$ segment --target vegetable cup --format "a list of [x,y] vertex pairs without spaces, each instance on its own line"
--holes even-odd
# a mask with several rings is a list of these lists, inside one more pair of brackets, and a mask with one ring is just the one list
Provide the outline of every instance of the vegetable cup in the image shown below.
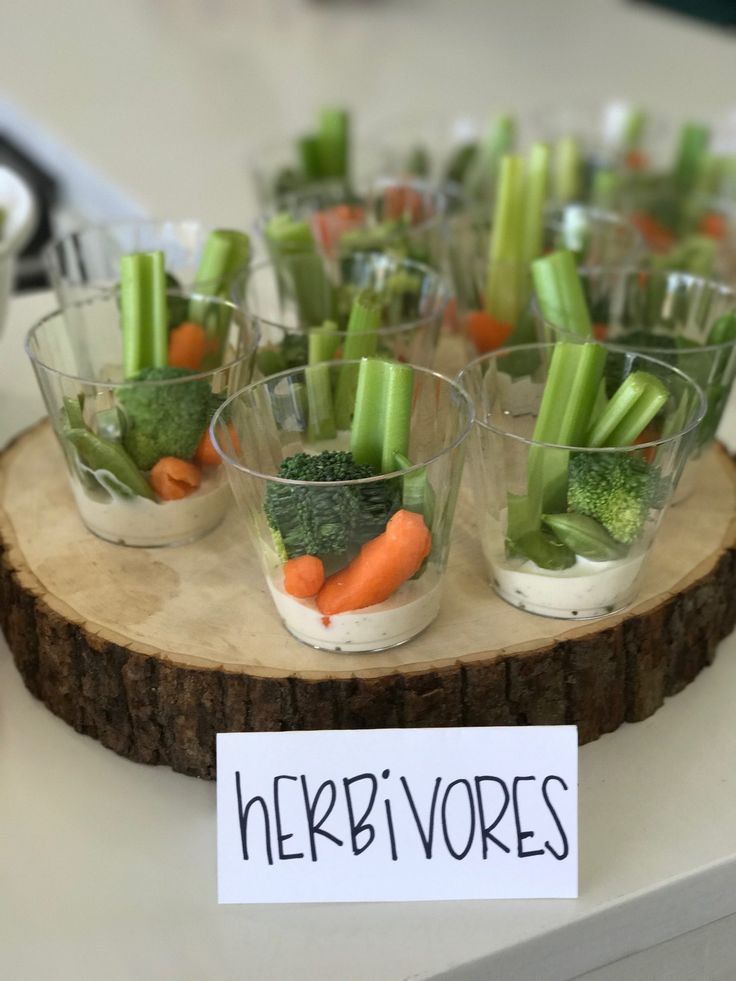
[[224,461],[241,515],[245,520],[279,616],[292,636],[312,647],[335,651],[376,651],[405,643],[423,630],[436,618],[464,455],[464,443],[473,422],[469,397],[447,378],[423,368],[373,359],[358,361],[335,361],[282,373],[255,383],[232,397],[218,410],[211,427],[212,442]]
[[671,184],[645,184],[631,186],[620,198],[620,209],[642,233],[650,258],[652,268],[662,271],[670,270],[719,279],[736,284],[736,206],[732,201],[676,191]]
[[481,541],[494,590],[508,603],[535,614],[567,619],[598,617],[622,609],[635,599],[642,567],[694,441],[693,435],[705,412],[705,400],[699,388],[679,370],[646,356],[615,351],[596,343],[565,342],[494,352],[470,362],[457,379],[473,398],[477,417],[469,450]]
[[[500,347],[537,341],[537,331],[530,304],[532,290],[530,266],[526,263],[491,260],[491,229],[486,218],[473,211],[454,217],[450,226],[448,249],[450,276],[454,288],[456,327],[466,338],[471,357]],[[641,253],[643,246],[641,235],[626,219],[612,213],[582,205],[548,208],[542,230],[542,251],[547,252],[561,247],[572,250],[580,265],[613,265],[634,261]]]
[[[286,197],[281,208],[293,219],[308,222],[318,249],[325,258],[334,262],[355,252],[383,252],[420,261],[439,268],[444,260],[446,218],[449,212],[461,204],[458,196],[417,179],[384,177],[373,182],[365,193],[356,194],[339,185],[311,189]],[[273,215],[259,222],[258,229],[268,247]]]
[[160,251],[164,253],[168,287],[228,298],[231,280],[237,272],[247,267],[250,257],[249,238],[244,232],[208,228],[196,221],[152,221],[130,220],[92,226],[70,233],[50,243],[44,252],[44,260],[54,289],[61,305],[82,300],[117,287],[121,258],[132,253]]
[[[186,307],[190,328],[194,317],[206,326],[207,336],[217,335],[220,344],[216,365],[199,371],[167,366],[148,368],[126,381],[119,298],[115,292],[65,306],[45,317],[31,329],[25,343],[53,426],[65,456],[72,489],[83,523],[97,536],[113,543],[135,546],[174,545],[192,541],[212,530],[222,519],[232,500],[227,482],[208,437],[208,427],[214,411],[231,392],[251,381],[258,335],[237,308],[220,298],[174,292],[167,295],[169,310]],[[170,356],[174,350],[173,334],[169,344]]]
[[236,278],[232,294],[262,335],[257,365],[264,375],[340,356],[347,359],[375,355],[426,366],[432,365],[449,290],[442,276],[422,263],[377,253],[354,253],[340,261],[336,276],[317,250],[281,253],[277,261],[257,265],[246,275]]
[[[580,270],[580,278],[594,324],[595,335],[616,348],[648,355],[679,369],[695,381],[703,390],[707,399],[707,413],[698,431],[692,461],[678,489],[677,500],[682,500],[692,489],[697,478],[697,456],[713,442],[727,403],[736,373],[736,291],[724,285],[680,272],[661,272],[651,269],[593,268]],[[573,339],[553,318],[544,318],[536,312],[546,340]]]
[[617,192],[630,176],[642,175],[654,168],[667,164],[673,141],[672,124],[664,117],[621,102],[610,102],[606,104],[543,105],[530,115],[527,127],[536,138],[549,143],[552,152],[551,189],[552,199],[558,202],[583,201],[607,208],[614,207]]

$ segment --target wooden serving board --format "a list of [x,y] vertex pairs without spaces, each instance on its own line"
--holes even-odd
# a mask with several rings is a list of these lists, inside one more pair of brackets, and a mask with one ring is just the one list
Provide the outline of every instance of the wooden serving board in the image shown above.
[[732,630],[736,614],[736,468],[724,451],[715,447],[703,461],[699,487],[688,500],[669,511],[647,570],[637,605],[625,613],[583,623],[540,618],[514,609],[495,597],[487,583],[468,495],[461,495],[440,617],[425,634],[404,646],[374,655],[316,652],[291,639],[279,622],[243,527],[234,511],[213,534],[187,547],[148,550],[118,547],[96,539],[81,524],[68,484],[61,452],[46,422],[21,435],[0,457],[0,623],[27,687],[63,720],[126,757],[206,778],[215,776],[215,735],[217,731],[468,725],[577,723],[582,743],[649,715],[713,659],[717,642]]

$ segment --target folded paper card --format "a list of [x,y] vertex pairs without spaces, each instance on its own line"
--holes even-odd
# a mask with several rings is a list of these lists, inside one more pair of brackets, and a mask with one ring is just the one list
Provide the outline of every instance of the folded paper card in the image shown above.
[[264,903],[574,897],[577,893],[577,729],[573,726],[554,726],[235,733],[217,735],[218,876],[220,903]]

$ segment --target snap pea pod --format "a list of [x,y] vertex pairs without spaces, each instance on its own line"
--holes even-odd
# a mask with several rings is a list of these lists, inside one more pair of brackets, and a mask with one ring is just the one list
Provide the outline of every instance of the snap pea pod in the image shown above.
[[532,561],[541,568],[555,571],[569,568],[575,564],[576,557],[574,552],[550,533],[538,529],[526,533],[509,543],[512,553],[517,553]]
[[716,319],[711,326],[707,337],[706,344],[711,345],[726,343],[736,340],[736,313],[731,313],[722,316]]
[[131,458],[120,444],[104,440],[87,429],[79,428],[67,428],[64,433],[65,437],[76,449],[82,462],[93,471],[106,470],[134,494],[152,500],[156,499],[152,489]]
[[64,422],[66,427],[74,429],[85,427],[83,417],[82,407],[78,398],[64,397],[63,404],[65,418]]
[[543,523],[553,532],[556,538],[576,554],[592,561],[608,561],[622,558],[627,552],[627,547],[616,541],[604,527],[592,517],[574,512],[542,516]]

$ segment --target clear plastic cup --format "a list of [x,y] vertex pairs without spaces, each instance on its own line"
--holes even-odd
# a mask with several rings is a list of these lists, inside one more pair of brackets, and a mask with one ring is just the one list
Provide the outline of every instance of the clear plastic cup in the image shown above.
[[208,236],[214,229],[194,220],[161,221],[123,220],[83,228],[65,235],[51,242],[44,251],[43,257],[52,285],[60,304],[65,305],[117,287],[121,257],[136,252],[163,251],[171,288],[211,295],[220,293],[219,283],[197,281],[199,265]]
[[380,253],[354,253],[341,260],[336,271],[323,256],[313,252],[287,255],[280,263],[266,262],[254,265],[248,273],[237,277],[233,285],[233,298],[253,322],[262,337],[257,366],[265,376],[308,363],[310,336],[315,328],[329,321],[335,328],[322,329],[322,339],[331,340],[334,353],[341,353],[346,345],[348,320],[353,298],[359,290],[369,288],[379,293],[383,301],[381,326],[375,333],[367,332],[361,336],[366,347],[360,354],[374,354],[424,366],[432,366],[449,291],[444,278],[436,271],[421,263]]
[[593,448],[557,445],[533,439],[555,344],[530,345],[494,352],[472,361],[457,378],[473,399],[476,416],[468,451],[482,546],[492,587],[507,602],[531,613],[563,619],[592,618],[614,613],[635,600],[641,573],[662,518],[670,502],[705,410],[705,398],[697,385],[680,371],[645,355],[615,351],[590,342],[588,350],[606,351],[604,376],[609,395],[631,373],[642,370],[661,380],[669,393],[644,442],[634,446]]
[[99,294],[87,300],[69,304],[43,318],[28,333],[26,345],[51,422],[63,452],[71,487],[82,521],[96,536],[117,544],[148,547],[181,544],[195,540],[218,526],[232,502],[228,484],[206,434],[214,411],[229,394],[251,381],[257,345],[258,333],[234,305],[219,298],[169,292],[169,306],[195,303],[208,330],[217,330],[219,345],[218,361],[211,369],[162,377],[160,372],[144,382],[123,378],[120,315],[117,293]]
[[[313,397],[309,368],[299,368],[257,382],[231,397],[213,417],[211,439],[224,461],[240,513],[246,525],[277,612],[289,633],[308,646],[335,651],[376,651],[405,643],[429,626],[438,614],[455,504],[462,471],[465,441],[473,420],[469,397],[450,379],[421,367],[413,367],[410,434],[405,466],[390,472],[356,477],[354,471],[329,468],[318,473],[333,479],[320,481],[297,454],[342,454],[350,449],[350,431],[338,425],[336,437],[317,439],[314,432],[321,400]],[[287,585],[288,563],[306,555],[321,561],[328,577],[344,570],[369,541],[372,560],[357,589],[344,600],[338,613],[314,584],[299,597]],[[334,395],[338,419],[342,385],[353,380],[361,362],[343,361],[318,366]],[[377,590],[394,575],[394,565],[412,554],[422,563],[411,578],[391,580],[391,593],[376,601]],[[416,536],[426,524],[431,534],[431,549],[416,553]],[[309,466],[328,466],[326,457],[308,460]],[[351,389],[347,415],[351,414],[355,391]],[[337,474],[347,473],[350,479],[336,479]],[[408,524],[412,534],[399,533]]]

